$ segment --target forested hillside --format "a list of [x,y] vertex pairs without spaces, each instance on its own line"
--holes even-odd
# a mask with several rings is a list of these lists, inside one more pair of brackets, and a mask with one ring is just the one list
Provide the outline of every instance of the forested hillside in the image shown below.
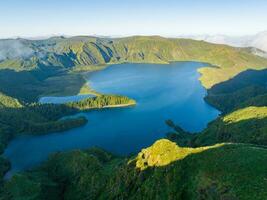
[[266,70],[255,71],[253,70],[248,70],[238,75],[232,79],[214,86],[209,90],[206,99],[209,103],[220,109],[223,113],[222,117],[219,118],[209,124],[207,128],[201,134],[197,136],[193,142],[196,146],[205,144],[207,145],[214,144],[218,142],[233,142],[252,143],[256,144],[267,145],[267,78]]
[[[243,200],[257,199],[261,200],[267,198],[266,187],[267,172],[266,132],[267,103],[262,94],[249,95],[241,99],[239,105],[236,101],[236,91],[250,89],[252,84],[257,88],[266,84],[266,77],[261,75],[266,71],[249,71],[237,76],[233,79],[215,86],[209,90],[207,100],[212,93],[213,102],[217,102],[217,107],[226,108],[222,116],[209,124],[205,130],[196,135],[185,132],[170,120],[166,121],[169,126],[174,128],[174,133],[167,136],[178,143],[182,143],[184,147],[179,146],[175,143],[165,139],[156,141],[152,146],[142,150],[138,155],[127,158],[118,157],[95,147],[85,151],[79,150],[51,155],[49,160],[34,170],[14,175],[10,181],[6,182],[2,188],[2,199],[15,199],[19,197],[29,199],[89,199],[194,199],[198,200],[205,199],[239,199]],[[234,101],[219,101],[224,95],[228,95]],[[255,97],[262,101],[257,105],[258,101],[254,101]]]
[[[64,198],[68,200],[97,199],[192,199],[200,200],[209,198],[212,199],[249,199],[262,200],[267,196],[266,190],[267,150],[253,145],[231,144],[224,144],[208,147],[201,149],[191,149],[181,148],[174,143],[167,140],[159,140],[152,147],[142,150],[139,157],[134,157],[130,160],[117,157],[99,149],[92,149],[85,151],[75,151],[55,154],[45,163],[39,168],[33,171],[15,175],[5,186],[3,192],[3,199],[15,199],[20,198],[41,200],[46,199],[55,200]],[[140,168],[140,163],[147,164],[146,168]]]
[[[79,112],[87,111],[90,109],[96,109],[117,106],[125,106],[134,105],[135,101],[129,98],[123,96],[107,95],[101,95],[96,97],[85,99],[75,103],[57,104],[41,104],[37,103],[27,104],[20,103],[17,99],[3,95],[0,95],[1,104],[0,105],[0,153],[2,154],[9,141],[17,136],[24,135],[36,135],[45,134],[53,132],[60,132],[81,126],[87,123],[87,119],[84,117],[61,118],[67,116],[76,114]],[[0,188],[2,183],[2,178],[4,174],[10,167],[8,161],[1,156],[0,157]]]
[[84,117],[60,119],[65,116],[90,109],[102,108],[123,105],[134,105],[135,101],[124,96],[101,95],[75,103],[68,103],[60,105],[35,103],[41,96],[86,93],[91,92],[86,83],[80,71],[101,69],[106,65],[126,62],[167,63],[173,61],[200,61],[210,63],[213,67],[199,69],[202,74],[201,80],[204,86],[209,89],[206,101],[222,111],[222,115],[217,119],[209,124],[201,133],[193,134],[184,131],[170,120],[165,121],[174,130],[166,135],[170,140],[163,139],[155,142],[151,147],[141,150],[139,154],[131,157],[119,157],[97,148],[82,151],[79,150],[51,155],[48,161],[36,168],[29,171],[16,174],[10,180],[3,182],[3,174],[10,168],[9,164],[4,158],[0,157],[0,200],[30,199],[34,200],[47,199],[164,199],[243,199],[266,199],[267,173],[267,154],[266,150],[267,140],[267,78],[266,74],[267,60],[252,54],[245,49],[185,39],[169,39],[155,36],[153,37],[135,37],[111,39],[107,38],[85,37],[75,37],[71,38],[57,37],[44,40],[0,40],[6,45],[5,54],[0,59],[0,134],[1,152],[13,137],[23,134],[41,134],[64,130],[82,125],[88,121]]

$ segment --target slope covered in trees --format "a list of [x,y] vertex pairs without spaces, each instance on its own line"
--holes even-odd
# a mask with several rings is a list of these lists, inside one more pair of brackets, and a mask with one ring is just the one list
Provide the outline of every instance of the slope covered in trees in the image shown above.
[[8,141],[14,137],[18,135],[25,134],[43,134],[53,132],[58,132],[68,130],[68,129],[80,126],[86,123],[87,121],[84,117],[70,118],[60,119],[66,116],[75,114],[82,111],[86,111],[90,109],[103,108],[108,107],[119,106],[123,106],[134,105],[135,101],[127,97],[122,96],[110,95],[102,95],[97,97],[89,98],[77,102],[62,104],[41,104],[37,103],[27,104],[24,105],[19,103],[19,101],[10,97],[3,96],[5,100],[6,98],[11,99],[6,106],[0,107],[0,152],[2,153]]
[[227,113],[234,110],[239,108],[243,108],[247,106],[267,106],[267,101],[266,97],[267,93],[267,70],[258,70],[260,71],[252,70],[248,70],[241,73],[236,76],[228,81],[218,84],[209,89],[207,97],[205,99],[206,101],[220,110],[224,113]]
[[[73,38],[53,38],[38,41],[18,40],[27,50],[27,54],[16,56],[8,53],[5,59],[0,61],[0,127],[1,151],[10,139],[17,135],[27,133],[34,133],[38,134],[68,129],[85,123],[85,118],[59,120],[61,117],[92,108],[101,108],[118,104],[131,105],[136,102],[125,97],[115,96],[99,96],[92,99],[85,99],[80,102],[61,105],[48,104],[40,105],[33,102],[49,91],[55,94],[62,90],[68,94],[73,93],[77,94],[85,82],[79,74],[74,73],[75,69],[95,69],[100,65],[127,62],[140,62],[167,63],[171,61],[183,61],[190,60],[207,62],[217,67],[200,69],[202,75],[201,80],[205,88],[210,88],[206,100],[216,107],[223,111],[223,115],[212,123],[202,132],[197,135],[188,134],[169,120],[167,122],[175,131],[167,136],[181,146],[167,140],[160,140],[150,147],[141,151],[138,155],[128,158],[118,157],[99,149],[95,148],[83,151],[79,150],[51,155],[49,160],[40,166],[30,171],[17,174],[4,183],[1,179],[0,186],[0,199],[101,199],[209,199],[266,199],[267,162],[266,151],[267,140],[266,87],[266,70],[260,71],[246,71],[226,82],[221,82],[231,78],[235,75],[250,68],[259,70],[267,67],[267,60],[256,56],[241,48],[235,48],[224,45],[217,45],[199,41],[179,39],[169,39],[158,37],[133,37],[117,39],[108,39],[89,37],[75,37]],[[0,176],[4,175],[9,166],[8,162],[0,157]],[[238,144],[220,144],[224,142],[233,142]]]
[[[195,153],[184,156],[187,152],[195,149],[187,150],[179,147],[167,140],[160,140],[151,147],[142,151],[147,153],[156,154],[158,163],[168,158],[173,161],[168,164],[163,166],[157,165],[150,166],[140,171],[138,161],[145,158],[139,156],[130,160],[117,157],[99,149],[92,149],[85,151],[75,151],[64,153],[60,153],[52,155],[49,160],[39,168],[33,171],[15,175],[11,180],[6,183],[3,189],[3,199],[14,199],[21,198],[38,200],[45,199],[55,200],[60,199],[82,200],[87,199],[192,199],[200,200],[209,198],[212,199],[247,199],[263,200],[267,195],[266,190],[267,150],[253,145],[229,144],[224,144],[213,147],[208,147]],[[167,146],[175,146],[162,154],[156,153]],[[173,155],[178,156],[181,154],[181,159],[173,160]]]
[[[73,103],[59,104],[38,104],[40,103],[24,104],[20,103],[17,99],[3,95],[0,95],[0,97],[3,101],[2,106],[0,104],[0,153],[2,154],[5,148],[9,141],[15,137],[20,135],[24,135],[28,134],[35,135],[45,134],[53,132],[60,132],[84,125],[88,120],[84,117],[76,117],[60,119],[63,117],[74,114],[91,109],[101,108],[117,106],[125,106],[134,105],[135,101],[129,98],[123,96],[109,95],[103,95],[92,98],[85,99],[78,102]],[[0,157],[0,182],[2,181],[2,177],[9,168],[10,167],[8,163],[4,158]],[[1,182],[0,185],[1,188]]]
[[191,141],[193,146],[204,145],[210,145],[219,142],[234,142],[251,143],[263,145],[267,145],[267,112],[266,108],[267,104],[267,77],[266,70],[255,71],[253,70],[249,70],[238,75],[232,79],[214,86],[208,91],[207,101],[219,109],[223,111],[223,115],[209,124],[207,128],[198,135]]

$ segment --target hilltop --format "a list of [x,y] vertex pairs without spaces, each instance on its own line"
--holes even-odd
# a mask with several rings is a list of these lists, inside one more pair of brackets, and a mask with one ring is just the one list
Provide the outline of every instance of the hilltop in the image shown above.
[[[54,154],[42,165],[30,171],[15,174],[10,181],[3,182],[2,177],[9,168],[9,164],[4,158],[0,157],[0,199],[90,199],[175,199],[265,199],[267,195],[266,190],[267,154],[266,150],[267,132],[267,91],[266,87],[267,79],[266,72],[267,60],[252,54],[248,49],[212,44],[206,42],[183,39],[170,39],[156,36],[146,37],[134,37],[113,39],[92,37],[77,37],[69,38],[57,37],[44,40],[2,40],[0,43],[9,44],[6,52],[1,52],[0,71],[0,131],[0,152],[4,149],[7,143],[14,137],[25,133],[40,134],[65,130],[85,124],[87,120],[83,117],[63,120],[59,120],[64,116],[92,108],[103,108],[107,106],[135,104],[134,100],[122,96],[106,95],[99,95],[92,99],[86,99],[79,102],[60,105],[47,104],[43,105],[36,103],[39,97],[45,95],[74,94],[91,91],[85,84],[85,80],[80,72],[101,69],[110,64],[127,62],[168,63],[174,61],[186,61],[191,60],[209,63],[206,68],[200,69],[202,83],[208,90],[206,101],[222,111],[222,115],[212,122],[200,133],[193,135],[184,131],[170,120],[165,122],[175,130],[167,135],[170,140],[164,139],[156,141],[153,145],[142,150],[136,155],[129,157],[119,157],[97,148],[59,153]],[[9,53],[18,48],[14,54]]]
[[[207,65],[207,67],[200,70],[202,76],[200,79],[205,88],[209,88],[216,84],[229,79],[241,72],[247,69],[264,69],[267,65],[267,59],[255,55],[247,50],[247,48],[237,48],[225,45],[214,44],[202,41],[198,41],[189,39],[181,39],[165,38],[158,36],[136,36],[124,38],[104,38],[81,36],[68,38],[60,37],[55,37],[44,40],[28,40],[24,39],[8,40],[0,40],[0,46],[4,46],[8,47],[1,54],[0,68],[5,69],[10,69],[18,71],[25,70],[37,70],[46,71],[47,68],[51,70],[60,69],[70,70],[77,68],[80,70],[85,69],[97,69],[97,66],[110,65],[109,64],[130,62],[139,63],[167,63],[175,61],[196,61],[205,62],[211,64],[212,66]],[[11,54],[14,50],[16,54]]]
[[[91,199],[193,199],[197,200],[210,198],[213,199],[248,199],[263,200],[267,195],[266,190],[267,150],[263,148],[251,145],[235,144],[224,144],[202,148],[194,149],[184,149],[167,140],[159,140],[149,148],[145,149],[135,158],[129,160],[112,155],[102,150],[95,148],[84,151],[79,150],[63,153],[58,153],[51,156],[49,160],[40,167],[35,170],[15,175],[5,186],[3,193],[3,199],[17,199],[18,197],[26,199],[47,199],[54,200],[63,198],[72,200]],[[169,158],[169,162],[162,165],[149,164],[146,168],[139,169],[140,160],[144,160],[141,154],[144,152],[150,152],[152,160],[157,154],[156,160]],[[163,156],[158,152],[163,148],[168,149]],[[166,148],[170,146],[175,148]],[[174,154],[178,159],[173,157]]]

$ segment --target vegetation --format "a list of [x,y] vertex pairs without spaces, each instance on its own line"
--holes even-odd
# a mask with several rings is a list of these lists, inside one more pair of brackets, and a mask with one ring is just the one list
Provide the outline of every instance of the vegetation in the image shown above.
[[[61,199],[81,200],[86,199],[194,199],[198,200],[203,199],[236,199],[247,200],[251,199],[260,200],[265,199],[267,195],[266,190],[267,150],[263,148],[251,145],[233,144],[218,145],[214,148],[203,150],[184,156],[184,152],[177,152],[178,145],[175,149],[167,147],[174,147],[176,145],[166,140],[158,142],[149,148],[150,154],[161,156],[159,149],[163,148],[167,150],[171,163],[165,166],[149,166],[142,170],[138,170],[138,160],[143,158],[138,156],[136,161],[116,157],[102,150],[96,148],[85,151],[78,150],[64,153],[58,153],[51,156],[49,160],[40,167],[32,171],[15,175],[5,185],[2,192],[2,199],[36,199],[40,200],[44,199],[48,199],[52,200]],[[173,160],[177,153],[181,153],[181,158],[177,160]],[[162,156],[166,159],[166,152],[162,149],[165,154]],[[161,142],[167,145],[166,147]]]
[[[0,107],[0,152],[2,152],[6,145],[9,140],[18,135],[25,134],[43,134],[51,132],[58,132],[80,126],[86,123],[88,121],[83,117],[60,119],[63,117],[68,115],[72,115],[82,111],[85,111],[89,109],[101,108],[117,106],[123,106],[134,105],[135,101],[129,98],[123,96],[107,95],[96,96],[98,97],[88,98],[77,102],[62,104],[43,104],[35,103],[23,105],[19,103],[16,99],[11,100],[9,106]],[[4,98],[7,98],[5,95]],[[8,98],[13,99],[9,97]]]
[[246,107],[246,108],[238,110],[223,117],[223,121],[229,124],[231,123],[235,123],[246,120],[255,119],[259,119],[259,120],[263,119],[267,117],[267,107]]
[[252,143],[263,145],[267,145],[267,91],[266,87],[267,81],[266,70],[258,71],[250,70],[240,74],[232,79],[214,86],[208,91],[207,101],[218,108],[223,111],[223,115],[214,121],[210,123],[206,129],[192,139],[190,144],[193,146],[206,145],[211,145],[220,142]]
[[78,112],[63,105],[47,105],[33,104],[28,106],[10,107],[0,107],[0,152],[2,153],[4,149],[8,142],[14,137],[18,135],[25,134],[43,134],[58,131],[62,131],[85,124],[88,121],[84,118],[75,118],[60,120],[63,116],[68,115],[74,114]]
[[14,98],[12,98],[1,93],[0,94],[0,108],[5,107],[14,108],[18,108],[22,107],[22,106],[18,100]]
[[10,57],[0,62],[0,68],[5,69],[10,69],[18,71],[39,71],[37,70],[46,71],[46,67],[52,70],[56,69],[75,70],[77,66],[77,71],[90,70],[96,70],[103,67],[103,65],[128,62],[147,63],[168,63],[172,61],[199,61],[209,63],[214,67],[208,66],[199,70],[202,75],[200,79],[203,85],[207,88],[233,77],[239,73],[248,69],[264,69],[267,65],[267,59],[257,56],[250,52],[245,48],[236,48],[225,45],[212,44],[202,41],[196,41],[188,39],[178,39],[164,38],[156,36],[135,36],[137,37],[119,38],[115,39],[91,37],[74,37],[70,38],[56,37],[45,40],[24,40],[20,39],[7,41],[0,41],[1,42],[20,42],[26,49],[30,49],[32,53],[26,58],[19,57],[15,58]]
[[35,69],[30,71],[21,71],[17,72],[13,70],[0,70],[0,92],[8,96],[13,97],[23,102],[31,103],[33,102],[37,102],[41,96],[45,96],[72,95],[82,93],[90,93],[89,89],[83,76],[83,75],[76,73],[69,73],[65,70],[61,70],[57,68],[53,69],[47,67],[47,69],[39,70]]
[[167,133],[165,137],[172,141],[173,141],[180,146],[191,146],[191,142],[194,137],[194,134],[187,132],[177,125],[171,120],[170,119],[165,121],[166,125],[173,129],[173,131]]
[[[0,61],[0,151],[2,152],[9,140],[18,135],[25,134],[41,134],[69,129],[87,123],[85,118],[61,118],[66,116],[90,109],[134,105],[135,101],[126,97],[110,95],[100,95],[77,102],[59,105],[34,103],[43,95],[49,95],[87,93],[91,91],[85,83],[83,76],[77,72],[100,69],[109,64],[126,62],[167,63],[173,61],[198,61],[210,63],[208,67],[200,69],[202,83],[208,90],[207,101],[222,111],[222,116],[210,123],[206,129],[197,135],[187,133],[169,119],[165,122],[175,130],[166,136],[177,143],[165,139],[157,141],[150,147],[144,149],[136,156],[129,158],[118,157],[97,148],[53,154],[46,162],[33,170],[16,174],[10,180],[3,182],[2,177],[10,167],[8,161],[0,156],[0,200],[15,200],[20,199],[43,200],[72,199],[70,200],[95,199],[235,199],[247,200],[251,199],[260,200],[267,198],[266,186],[267,174],[267,111],[266,70],[259,70],[267,67],[267,60],[252,54],[246,49],[208,43],[201,41],[182,39],[169,39],[156,37],[135,37],[112,39],[89,37],[76,37],[70,38],[56,37],[45,40],[32,41],[19,39],[14,41],[19,42],[31,52],[27,57],[10,57]],[[4,42],[12,42],[15,40],[5,40]],[[257,70],[246,70],[250,68]]]
[[98,108],[117,107],[135,105],[136,104],[135,100],[129,98],[124,96],[112,95],[100,95],[100,96],[89,98],[87,98],[78,102],[74,102],[68,103],[65,105],[67,106],[74,109],[81,110],[85,110],[97,108]]
[[208,90],[208,94],[205,100],[214,106],[219,109],[224,113],[228,113],[229,112],[240,108],[244,108],[248,106],[263,106],[267,105],[267,90],[266,86],[267,82],[267,70],[261,70],[257,71],[253,70],[249,70],[244,72],[243,72],[238,75],[232,79],[228,81],[218,84],[214,86]]
[[[70,115],[76,114],[77,112],[86,111],[90,109],[99,108],[103,108],[111,106],[126,106],[135,104],[135,101],[126,97],[121,96],[109,95],[103,95],[92,98],[85,99],[78,102],[73,103],[59,104],[38,104],[40,103],[24,104],[20,103],[17,99],[3,95],[0,95],[0,97],[2,100],[2,104],[0,104],[0,153],[2,154],[6,146],[11,139],[19,135],[32,134],[33,135],[45,134],[53,132],[60,132],[84,125],[88,120],[84,117],[68,118],[62,119],[60,118]],[[9,164],[7,160],[1,157],[0,158],[0,189],[3,181],[2,179],[4,175],[9,169]]]
[[267,145],[267,114],[266,107],[249,107],[244,109],[238,110],[225,116],[218,119],[210,123],[206,129],[199,134],[195,136],[191,143],[193,146],[206,145],[210,145],[215,144],[219,142],[226,142],[247,143],[251,143],[263,145]]
[[212,146],[203,147],[195,148],[181,147],[177,146],[177,144],[166,139],[163,139],[156,141],[151,147],[144,149],[140,152],[134,161],[136,162],[136,168],[140,169],[141,170],[147,169],[149,167],[156,167],[165,166],[175,161],[180,160],[190,155],[191,154],[199,153],[206,150],[213,148],[216,148],[221,146],[224,144],[219,144]]

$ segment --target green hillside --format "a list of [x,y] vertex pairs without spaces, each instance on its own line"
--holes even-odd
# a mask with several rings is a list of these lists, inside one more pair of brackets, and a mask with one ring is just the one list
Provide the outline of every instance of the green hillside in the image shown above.
[[4,148],[9,140],[18,135],[25,134],[43,134],[53,132],[57,132],[62,131],[82,125],[88,121],[83,117],[71,118],[62,120],[61,118],[69,115],[73,115],[79,112],[86,111],[92,109],[111,107],[122,106],[128,106],[133,105],[136,103],[134,100],[127,97],[115,95],[101,95],[96,97],[84,99],[78,102],[74,102],[63,104],[41,104],[37,103],[27,104],[22,104],[17,100],[13,98],[2,95],[0,98],[6,100],[2,102],[7,104],[4,106],[0,106],[0,152],[2,153]]
[[45,40],[0,40],[0,42],[19,44],[20,48],[26,50],[18,55],[11,54],[12,48],[6,50],[7,58],[0,60],[0,153],[12,138],[24,134],[42,134],[65,130],[85,124],[87,121],[84,117],[60,119],[65,116],[90,109],[120,106],[134,105],[135,101],[124,96],[104,95],[98,94],[95,98],[87,99],[78,102],[59,105],[35,103],[43,95],[67,95],[91,92],[81,72],[102,69],[109,64],[129,62],[144,63],[168,63],[174,61],[199,61],[209,63],[206,67],[199,70],[202,75],[200,79],[208,90],[208,94],[205,100],[222,111],[222,115],[208,125],[206,129],[195,135],[184,131],[170,120],[165,121],[174,130],[166,136],[174,142],[164,139],[156,141],[152,146],[142,150],[135,156],[129,158],[116,156],[97,148],[60,153],[56,153],[40,166],[30,171],[18,173],[9,180],[4,182],[2,177],[10,167],[8,161],[0,156],[0,200],[25,200],[68,199],[72,200],[93,199],[194,199],[198,200],[209,199],[258,200],[267,199],[266,187],[267,183],[267,148],[267,88],[266,59],[256,56],[246,49],[214,44],[186,39],[172,39],[155,36],[147,37],[140,36],[114,39],[81,36],[72,38],[56,37]]
[[209,63],[215,67],[201,68],[200,73],[202,74],[201,81],[206,88],[209,88],[215,84],[226,80],[249,68],[254,69],[262,69],[267,67],[267,60],[261,57],[252,54],[245,48],[236,48],[224,45],[213,44],[202,41],[198,41],[186,39],[177,39],[165,38],[157,36],[139,36],[124,38],[107,38],[87,37],[74,37],[70,38],[58,37],[52,38],[45,40],[40,40],[32,41],[19,39],[18,42],[26,48],[32,51],[26,58],[18,57],[14,58],[10,57],[0,62],[0,68],[4,69],[27,70],[39,69],[41,67],[55,67],[69,69],[77,67],[80,68],[91,66],[101,66],[116,63],[130,62],[149,63],[167,63],[173,61],[199,61]]
[[267,86],[266,88],[267,80],[267,70],[248,70],[241,73],[236,76],[228,81],[218,84],[214,86],[208,90],[208,94],[205,98],[206,101],[223,112],[226,113],[234,110],[239,108],[243,108],[247,106],[267,106],[267,101],[266,97],[267,93]]
[[209,124],[207,128],[194,138],[192,145],[196,146],[203,145],[208,145],[215,144],[219,142],[224,142],[247,143],[251,143],[263,145],[267,145],[267,111],[266,107],[246,107],[246,108],[235,111],[229,114],[219,118]]
[[[266,187],[267,169],[267,150],[263,148],[251,145],[231,144],[218,145],[201,151],[197,150],[194,154],[189,153],[186,156],[187,151],[191,152],[195,149],[177,151],[179,147],[167,140],[160,140],[151,147],[142,151],[153,155],[150,159],[155,158],[159,160],[169,157],[171,162],[163,164],[165,166],[153,165],[141,170],[139,168],[140,159],[146,159],[139,156],[134,160],[130,160],[116,157],[104,151],[97,149],[90,149],[86,151],[75,151],[64,153],[58,153],[50,157],[50,159],[39,168],[32,171],[15,175],[11,180],[6,183],[3,192],[3,199],[29,199],[36,200],[48,199],[52,200],[61,199],[81,200],[86,199],[193,199],[199,200],[204,199],[228,199],[251,200],[249,199],[261,200],[267,197]],[[159,150],[170,146],[175,148],[169,148],[162,156]],[[181,155],[180,159],[172,159],[173,155]]]
[[[92,98],[85,99],[77,102],[62,104],[37,104],[39,103],[25,104],[20,102],[16,99],[2,94],[0,94],[0,98],[1,102],[0,107],[0,154],[2,154],[8,143],[11,140],[15,137],[22,135],[36,135],[47,134],[53,132],[60,132],[81,126],[87,123],[87,119],[84,117],[74,117],[62,119],[62,117],[73,115],[79,112],[102,108],[108,107],[127,106],[134,105],[135,101],[127,97],[112,95],[102,95]],[[10,168],[10,163],[4,157],[0,156],[0,200],[1,198],[1,189],[3,182],[3,176]]]
[[[217,144],[215,143],[222,142],[251,143],[263,145],[267,145],[267,87],[266,89],[267,81],[267,77],[266,70],[258,70],[260,71],[249,70],[238,75],[229,81],[223,82],[214,86],[208,90],[208,94],[205,99],[211,104],[219,109],[223,112],[222,116],[210,123],[206,129],[196,136],[190,141],[192,146]],[[172,137],[175,138],[175,133]]]

